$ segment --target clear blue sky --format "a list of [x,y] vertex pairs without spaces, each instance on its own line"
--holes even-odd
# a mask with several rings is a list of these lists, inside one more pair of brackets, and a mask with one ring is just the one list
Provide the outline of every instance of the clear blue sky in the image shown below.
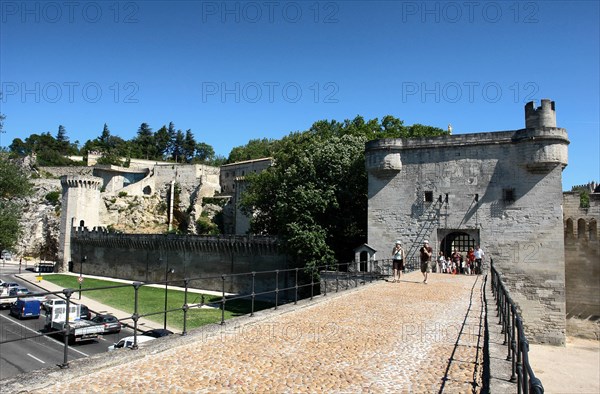
[[133,139],[141,122],[146,122],[155,130],[172,121],[179,130],[192,129],[197,141],[212,144],[217,154],[227,156],[232,148],[257,138],[280,138],[291,131],[308,129],[314,121],[324,119],[381,118],[390,113],[408,124],[419,123],[445,128],[451,123],[455,134],[524,128],[524,103],[546,97],[556,101],[558,126],[569,130],[569,166],[565,169],[563,189],[600,179],[600,129],[599,1],[484,1],[468,2],[404,1],[281,1],[233,2],[211,1],[142,1],[50,2],[0,1],[0,52],[1,112],[7,116],[1,143],[5,147],[14,139],[45,132],[55,135],[60,124],[65,125],[69,139],[81,143],[99,136],[106,122],[113,135]]

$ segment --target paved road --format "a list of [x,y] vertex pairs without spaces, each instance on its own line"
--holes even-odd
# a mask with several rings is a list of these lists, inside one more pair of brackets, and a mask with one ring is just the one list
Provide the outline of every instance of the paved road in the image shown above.
[[[43,315],[38,319],[27,319],[21,320],[9,315],[9,309],[2,309],[0,313],[0,380],[23,373],[64,363],[64,344],[59,336],[43,336],[45,319]],[[96,354],[107,352],[108,347],[123,337],[132,335],[132,330],[124,329],[118,334],[107,334],[97,340],[76,344],[68,348],[68,357],[69,361]],[[18,267],[7,265],[0,268],[0,278],[5,281],[15,282],[34,291],[43,291],[13,275],[18,272]]]

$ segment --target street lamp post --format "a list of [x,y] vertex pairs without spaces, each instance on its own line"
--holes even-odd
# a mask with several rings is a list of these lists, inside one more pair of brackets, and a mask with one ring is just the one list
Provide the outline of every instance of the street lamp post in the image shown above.
[[172,274],[176,271],[172,268],[168,269],[169,268],[166,268],[165,275],[165,302],[164,309],[165,313],[164,318],[164,328],[166,331],[167,325],[167,306],[168,286],[167,288],[168,280],[168,274]]
[[87,260],[87,256],[84,255],[81,259],[80,266],[80,273],[78,283],[79,281],[79,294],[78,299],[81,300],[81,292],[83,279],[82,275],[82,271],[83,263]]

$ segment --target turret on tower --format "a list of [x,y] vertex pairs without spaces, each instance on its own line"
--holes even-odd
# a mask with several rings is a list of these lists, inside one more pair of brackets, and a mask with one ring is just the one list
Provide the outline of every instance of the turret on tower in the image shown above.
[[535,108],[535,101],[528,102],[525,106],[525,126],[527,129],[531,128],[535,129],[545,127],[556,127],[556,119],[555,102],[548,99],[541,99],[541,107]]

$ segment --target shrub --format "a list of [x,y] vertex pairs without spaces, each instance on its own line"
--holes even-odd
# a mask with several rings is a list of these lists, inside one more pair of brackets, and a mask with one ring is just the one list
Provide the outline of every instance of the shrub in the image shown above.
[[54,205],[58,204],[61,194],[61,193],[57,191],[53,191],[46,194],[45,198],[50,204]]
[[122,191],[118,193],[118,197],[125,197],[129,194],[127,192],[123,191]]

